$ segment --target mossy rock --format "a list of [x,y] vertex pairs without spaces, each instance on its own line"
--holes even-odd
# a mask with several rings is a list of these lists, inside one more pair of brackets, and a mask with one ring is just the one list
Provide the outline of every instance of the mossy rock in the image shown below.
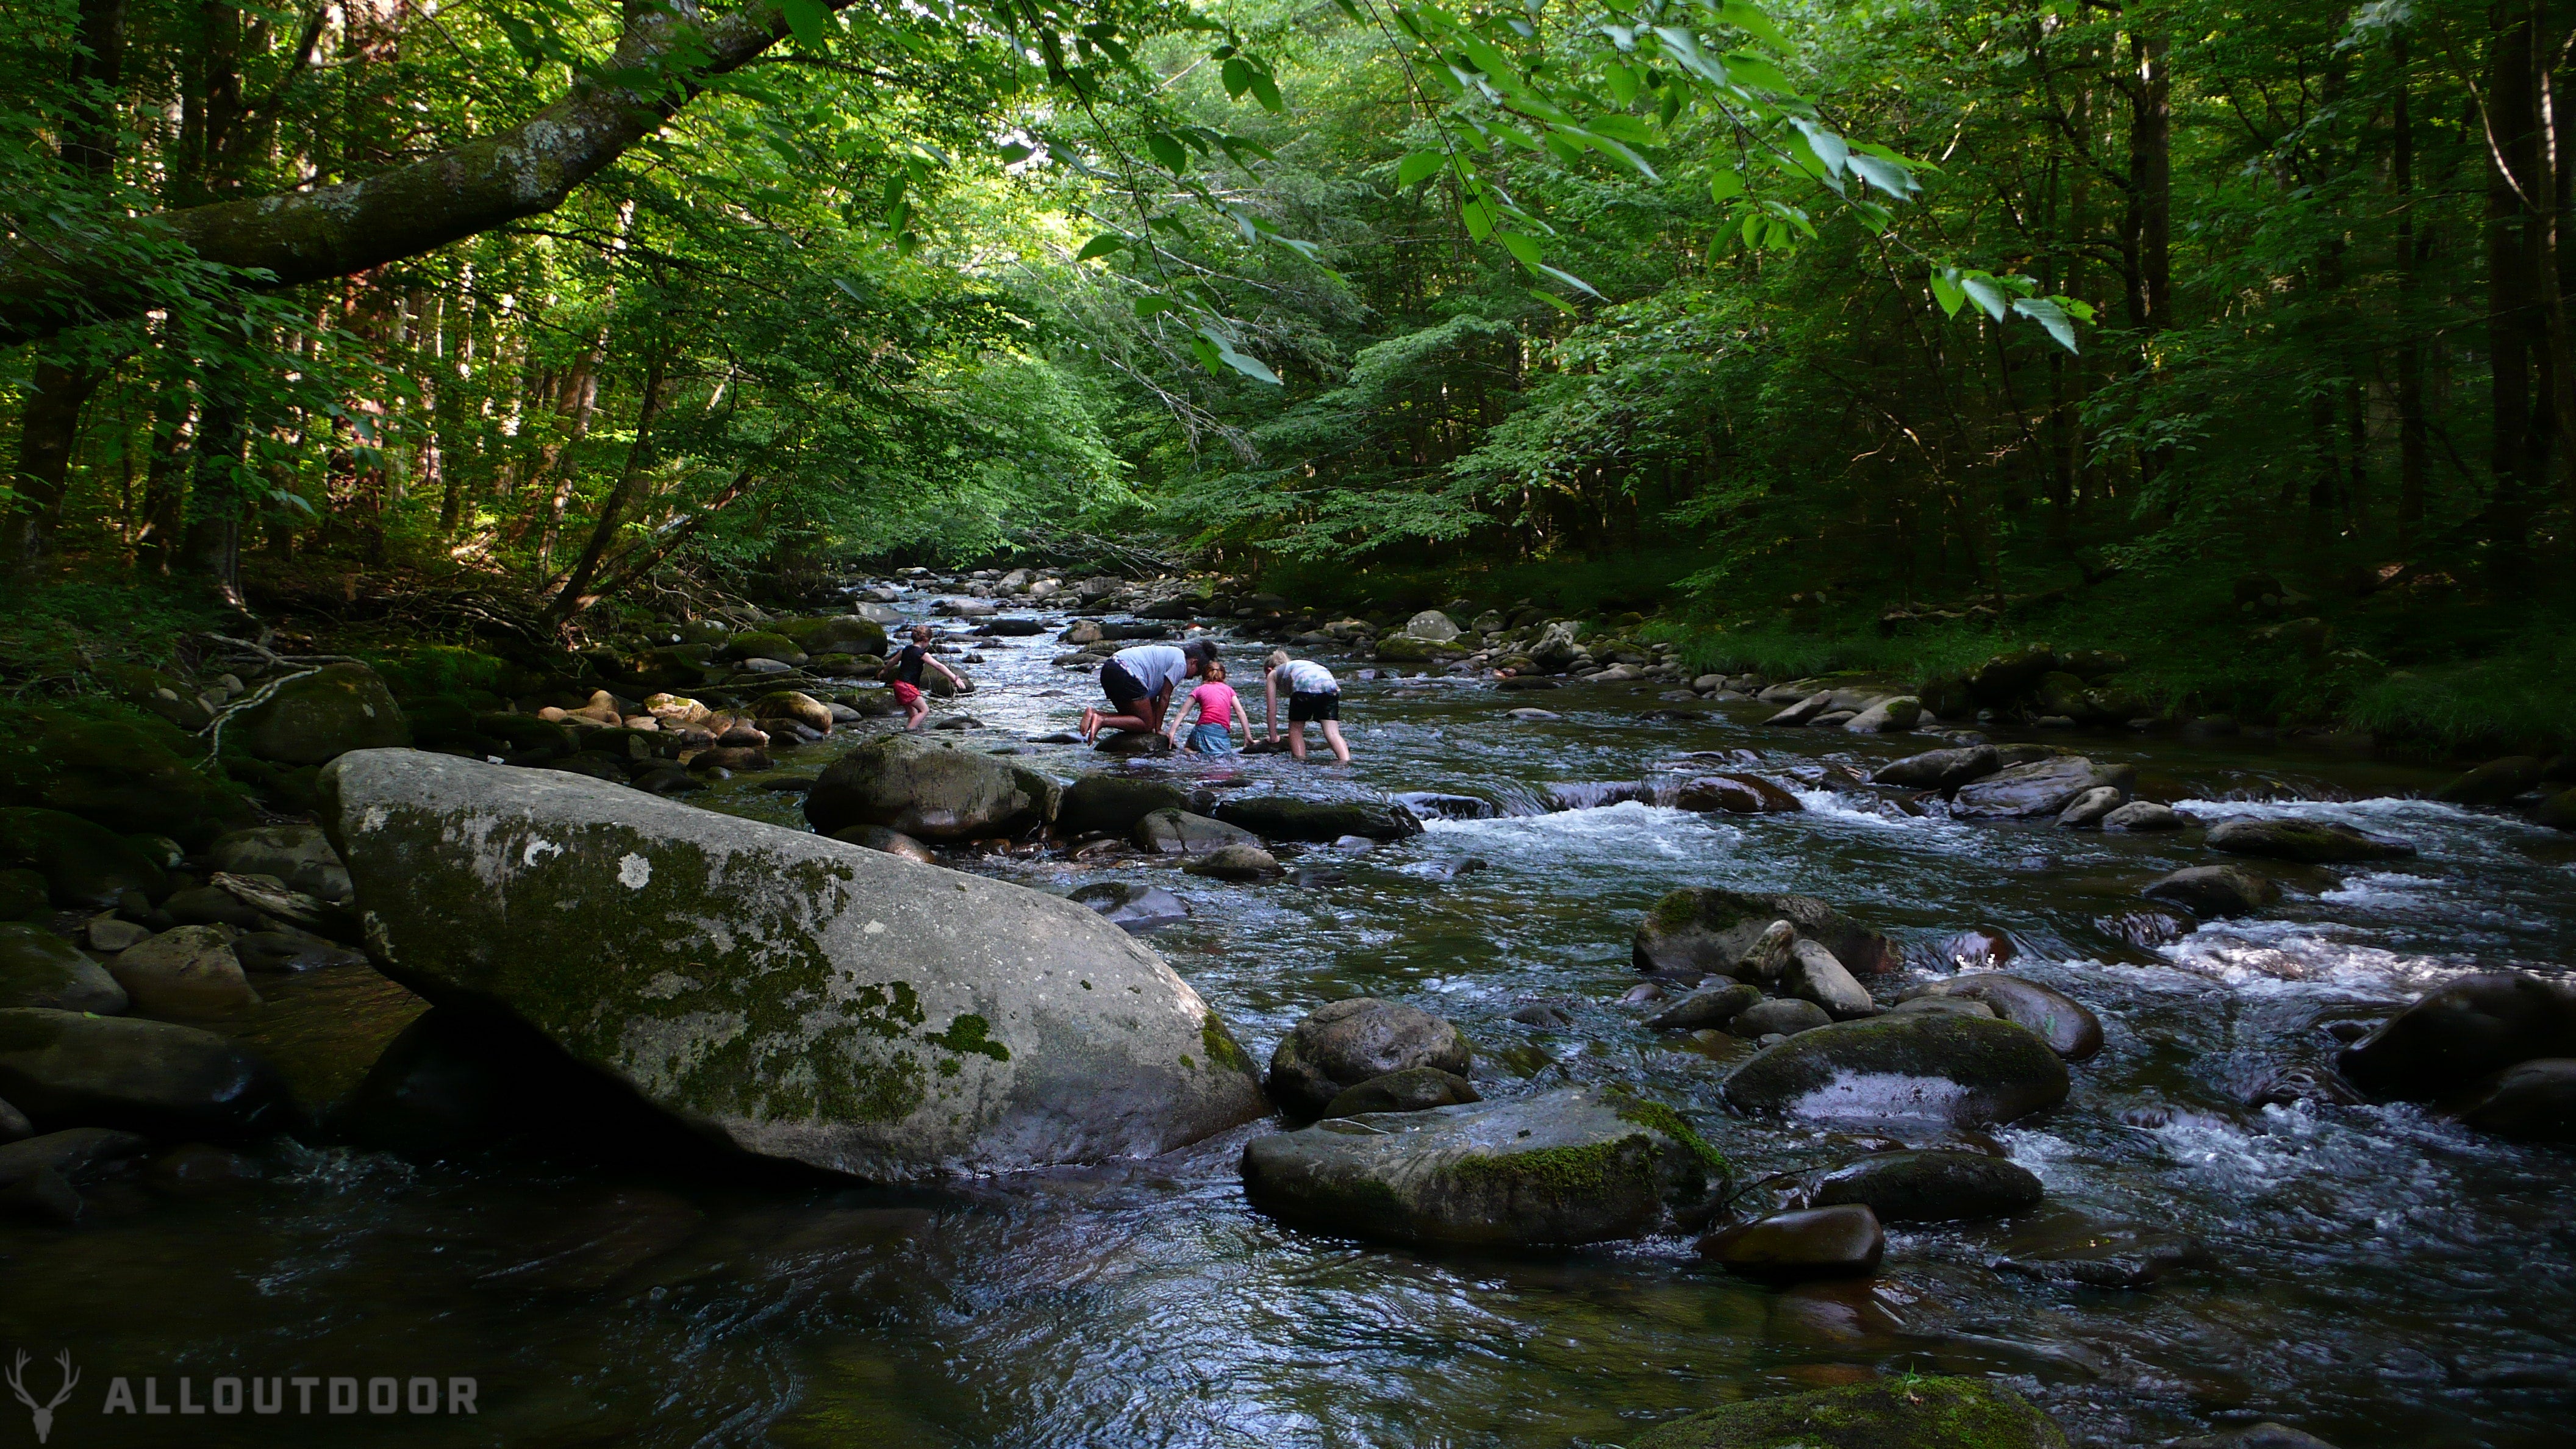
[[112,1015],[126,1011],[129,997],[113,976],[69,941],[37,926],[0,922],[0,1008],[31,1007]]
[[1728,1103],[1742,1113],[1834,1120],[1919,1121],[1956,1126],[2002,1124],[2061,1103],[2071,1090],[2068,1069],[2044,1039],[2026,1028],[1994,1018],[1954,1014],[1892,1013],[1804,1031],[1745,1060],[1727,1079],[1724,1089]]
[[0,868],[0,921],[24,921],[49,916],[51,912],[49,884],[41,873],[21,867]]
[[805,813],[816,830],[827,834],[860,824],[880,825],[929,842],[1021,835],[1055,818],[1061,792],[1053,780],[977,752],[952,749],[907,735],[884,735],[858,746],[825,769],[805,798]]
[[880,624],[856,615],[796,618],[771,625],[771,631],[792,640],[809,654],[885,655],[888,642],[887,630]]
[[62,811],[21,807],[0,810],[0,866],[30,869],[44,875],[53,904],[64,909],[102,910],[116,908],[125,892],[138,890],[157,902],[168,894],[169,883],[161,867],[125,838],[97,824]]
[[1632,1440],[1632,1449],[2067,1449],[2066,1435],[2047,1415],[2014,1394],[1980,1380],[1958,1377],[1919,1378],[1910,1375],[1857,1385],[1737,1403],[1657,1426]]
[[494,752],[508,755],[537,754],[549,756],[572,753],[579,745],[571,727],[529,714],[498,712],[477,716],[474,727],[481,738],[501,747]]
[[229,716],[220,734],[226,751],[290,768],[319,765],[351,750],[410,746],[412,735],[405,716],[381,678],[364,664],[333,664],[277,685],[266,698]]
[[197,687],[184,679],[141,665],[110,664],[98,666],[95,673],[114,699],[161,718],[181,730],[193,735],[212,721],[212,713],[202,701]]
[[46,706],[14,713],[0,733],[0,804],[41,807],[77,814],[115,832],[170,835],[191,846],[201,845],[252,814],[248,799],[222,773],[204,765],[199,744],[165,721],[127,712],[99,713]]
[[1126,835],[1146,816],[1160,810],[1188,812],[1194,803],[1191,793],[1166,780],[1139,776],[1096,774],[1080,777],[1064,790],[1057,818],[1058,833],[1067,837],[1096,832]]
[[244,1141],[296,1127],[301,1115],[276,1071],[257,1056],[220,1036],[197,1028],[154,1021],[30,1008],[0,1010],[0,1097],[21,1109],[42,1132],[80,1126],[104,1127],[178,1140]]
[[754,658],[767,658],[793,666],[807,663],[808,654],[787,636],[770,631],[749,631],[732,636],[719,652],[721,658],[736,661]]
[[2291,818],[2241,818],[2225,821],[2210,830],[2205,840],[2208,847],[2225,853],[2314,864],[2324,864],[2414,858],[2418,849],[2408,842],[2363,831],[2342,823]]

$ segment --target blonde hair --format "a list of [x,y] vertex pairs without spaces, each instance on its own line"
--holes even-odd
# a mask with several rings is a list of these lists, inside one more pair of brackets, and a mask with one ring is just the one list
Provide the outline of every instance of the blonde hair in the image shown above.
[[1277,650],[1270,654],[1265,662],[1267,668],[1274,670],[1291,662],[1291,656],[1284,650]]

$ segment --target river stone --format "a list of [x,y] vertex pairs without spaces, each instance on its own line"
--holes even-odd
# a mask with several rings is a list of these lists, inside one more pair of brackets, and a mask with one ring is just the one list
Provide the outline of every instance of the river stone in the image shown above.
[[0,1143],[14,1142],[34,1135],[33,1125],[21,1110],[4,1100],[0,1100]]
[[1761,722],[1767,725],[1790,727],[1805,726],[1818,720],[1832,708],[1834,694],[1830,691],[1819,691],[1780,710]]
[[2134,784],[2135,768],[2127,765],[2104,766],[2082,756],[2059,756],[2004,768],[1994,774],[1961,786],[1953,797],[1952,814],[1967,819],[2025,818],[2056,815],[2088,791],[2109,786],[2125,792]]
[[1481,1101],[1481,1096],[1464,1076],[1435,1067],[1422,1066],[1381,1075],[1340,1092],[1325,1106],[1323,1117],[1336,1118],[1384,1112],[1408,1112]]
[[2516,1064],[2538,1058],[2576,1057],[2576,988],[2523,972],[2481,974],[2451,983],[2423,997],[2337,1056],[2337,1068],[2353,1085],[2374,1098],[2429,1101],[2467,1089]]
[[1749,1223],[1740,1223],[1709,1234],[1697,1245],[1701,1257],[1739,1276],[1778,1283],[1825,1277],[1864,1276],[1875,1272],[1884,1255],[1885,1239],[1881,1224],[1869,1206],[1856,1202],[1779,1212]]
[[510,1014],[663,1109],[746,1151],[885,1181],[1155,1155],[1247,1120],[1264,1110],[1250,1063],[1200,997],[1154,954],[1087,909],[1058,897],[962,873],[925,874],[878,851],[678,804],[577,777],[396,750],[347,755],[322,772],[323,817],[354,877],[372,954],[388,976],[435,1002]]
[[1998,1014],[1983,1002],[1948,997],[1929,996],[1904,1000],[1889,1009],[1894,1012],[1941,1013],[1962,1014],[1996,1019]]
[[1798,936],[1820,942],[1855,975],[1873,975],[1899,968],[1902,955],[1893,940],[1842,915],[1820,900],[1805,896],[1748,894],[1721,888],[1683,888],[1666,894],[1644,917],[1632,942],[1632,959],[1639,970],[1693,981],[1706,974],[1729,974],[1774,920],[1788,920]]
[[1878,1009],[1870,996],[1838,959],[1818,942],[1802,939],[1792,943],[1790,964],[1781,981],[1788,994],[1816,1004],[1838,1020],[1876,1015]]
[[128,1010],[128,994],[106,970],[65,939],[37,926],[0,922],[0,1008],[35,1008],[114,1015]]
[[2285,818],[2243,818],[2224,821],[2207,832],[2206,845],[2225,853],[2317,864],[2414,858],[2418,852],[2412,844],[2338,823]]
[[1208,854],[1189,857],[1182,867],[1186,874],[1226,881],[1241,882],[1274,879],[1284,874],[1284,869],[1271,853],[1256,845],[1238,843],[1226,845]]
[[1130,838],[1139,849],[1166,856],[1195,856],[1211,854],[1233,845],[1259,846],[1261,838],[1247,830],[1177,808],[1152,811],[1137,821]]
[[265,1062],[226,1038],[196,1028],[129,1017],[106,1017],[37,1009],[0,1010],[0,1095],[20,1108],[38,1129],[49,1132],[76,1126],[97,1126],[173,1139],[239,1140],[287,1129],[298,1116],[281,1080]]
[[217,870],[235,874],[274,875],[290,889],[327,901],[346,902],[351,894],[349,875],[320,828],[306,825],[283,825],[237,831],[218,838],[207,852]]
[[1463,1076],[1472,1065],[1472,1052],[1463,1034],[1448,1020],[1413,1006],[1363,997],[1334,1001],[1316,1010],[1293,1027],[1274,1051],[1266,1084],[1271,1095],[1292,1113],[1316,1114],[1347,1088],[1390,1073],[1417,1067],[1431,1067]]
[[1679,809],[1697,812],[1756,813],[1791,813],[1803,811],[1803,803],[1791,792],[1772,782],[1748,775],[1725,773],[1694,778],[1681,786],[1675,802]]
[[1923,703],[1918,697],[1899,695],[1871,703],[1842,726],[1847,732],[1863,734],[1895,733],[1913,729],[1923,715]]
[[1744,982],[1718,981],[1701,987],[1647,1020],[1644,1025],[1657,1029],[1681,1029],[1722,1028],[1747,1009],[1762,1002],[1765,996],[1759,987]]
[[2101,786],[2086,791],[2076,797],[2059,812],[2056,823],[2060,828],[2084,828],[2097,826],[2120,806],[2126,797],[2117,787]]
[[1803,999],[1777,999],[1761,1001],[1744,1009],[1732,1019],[1727,1028],[1733,1035],[1753,1039],[1774,1034],[1791,1036],[1830,1025],[1833,1019],[1823,1008]]
[[364,955],[313,934],[289,928],[242,933],[231,944],[245,971],[257,973],[301,973],[367,963]]
[[1973,972],[1908,987],[1899,1000],[1960,999],[1983,1003],[1997,1016],[2038,1034],[2064,1061],[2085,1061],[2100,1051],[2105,1041],[2098,1015],[2056,990],[2022,978],[1996,972]]
[[0,868],[0,920],[25,921],[49,917],[52,910],[49,886],[44,876],[35,871],[19,867]]
[[1991,744],[1929,751],[1900,759],[1880,768],[1869,777],[1874,783],[1911,788],[1951,788],[1992,774],[2001,768],[1997,752]]
[[2135,832],[2153,832],[2180,829],[2184,823],[2180,814],[2167,805],[2150,801],[2134,800],[2113,810],[2103,817],[2100,823],[2105,830]]
[[2474,1099],[2459,1110],[2460,1121],[2474,1129],[2519,1141],[2567,1144],[2576,1142],[2576,1058],[2562,1056],[2530,1059],[2506,1069],[2477,1090]]
[[753,719],[765,721],[786,720],[795,722],[823,735],[831,734],[836,720],[830,706],[808,694],[798,691],[780,690],[764,695],[746,711]]
[[2335,1445],[2302,1431],[2274,1422],[2267,1421],[2248,1426],[2174,1441],[2166,1449],[2336,1449]]
[[1421,834],[1424,827],[1410,811],[1393,802],[1352,800],[1327,802],[1300,799],[1282,795],[1260,795],[1226,801],[1213,811],[1217,820],[1254,832],[1265,840],[1329,843],[1351,834],[1382,842],[1399,840]]
[[1142,934],[1189,919],[1189,906],[1171,892],[1160,887],[1122,882],[1097,882],[1072,891],[1067,898],[1082,904],[1132,934]]
[[2544,827],[2564,831],[2576,831],[2576,788],[2568,788],[2547,796],[2533,814],[2533,822]]
[[827,835],[854,825],[877,824],[929,842],[1020,835],[1046,824],[1057,812],[1060,792],[1053,780],[978,752],[948,748],[903,733],[874,738],[847,752],[823,771],[805,797],[804,811],[816,830]]
[[1093,774],[1080,777],[1064,790],[1056,816],[1056,833],[1063,838],[1094,832],[1124,835],[1134,830],[1143,817],[1160,810],[1188,811],[1193,803],[1190,793],[1166,780],[1110,774]]
[[2526,793],[2541,783],[2545,770],[2544,762],[2536,756],[2513,756],[2490,761],[2465,772],[2438,791],[2435,798],[2448,803],[2468,805],[2502,805]]
[[1809,1205],[1866,1204],[1882,1222],[1924,1222],[2007,1216],[2038,1206],[2045,1192],[2037,1176],[2015,1163],[1982,1153],[1947,1150],[1917,1150],[1871,1154],[1813,1176],[1803,1186],[1801,1196]]
[[922,864],[938,864],[936,856],[928,845],[902,832],[875,825],[856,825],[831,833],[830,838]]
[[1791,964],[1798,939],[1795,928],[1789,921],[1774,921],[1763,930],[1736,961],[1732,974],[1741,981],[1768,985],[1779,980]]
[[1255,1139],[1245,1147],[1241,1169],[1251,1205],[1273,1216],[1320,1229],[1407,1243],[1503,1247],[1569,1245],[1642,1237],[1704,1220],[1727,1179],[1725,1161],[1667,1108],[1591,1088],[1571,1088],[1507,1102],[1488,1102],[1325,1120],[1300,1130]]
[[[1432,643],[1445,644],[1457,639],[1462,632],[1460,626],[1446,614],[1436,609],[1419,612],[1410,618],[1401,631],[1402,635]],[[1386,641],[1381,640],[1381,652]]]
[[2008,1390],[1966,1377],[1918,1377],[1911,1374],[1843,1387],[1732,1404],[1657,1426],[1632,1441],[1633,1449],[2067,1449],[2067,1437],[2049,1417]]
[[129,840],[87,820],[62,811],[35,807],[0,808],[0,866],[25,867],[44,875],[53,905],[66,909],[95,910],[117,908],[127,892],[139,890],[155,902],[167,897],[169,886],[165,871]]
[[226,935],[212,926],[182,926],[160,934],[117,955],[108,968],[139,1010],[157,1015],[199,1017],[226,1015],[260,1004]]
[[281,683],[265,699],[229,714],[220,731],[224,748],[278,764],[294,766],[322,764],[350,750],[409,746],[412,734],[402,712],[381,678],[364,664],[338,663]]
[[1965,1127],[2005,1123],[2063,1102],[2071,1084],[2064,1064],[2035,1033],[2009,1022],[1962,1016],[1908,1013],[1841,1022],[1797,1035],[1758,1053],[1737,1067],[1723,1086],[1729,1104],[1746,1113],[1811,1118],[1915,1119]]
[[2180,869],[2145,887],[2142,893],[2150,898],[2170,902],[2204,918],[2247,915],[2281,899],[2280,887],[2275,881],[2234,865],[2218,865]]
[[76,1127],[30,1137],[0,1147],[0,1187],[12,1186],[45,1171],[51,1171],[77,1185],[149,1152],[151,1141],[142,1135],[99,1127]]

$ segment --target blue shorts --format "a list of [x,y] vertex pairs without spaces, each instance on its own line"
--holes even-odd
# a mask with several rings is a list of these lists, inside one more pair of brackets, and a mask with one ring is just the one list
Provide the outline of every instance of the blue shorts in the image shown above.
[[1224,725],[1202,723],[1192,727],[1187,744],[1192,751],[1207,755],[1233,755],[1239,753],[1230,730]]

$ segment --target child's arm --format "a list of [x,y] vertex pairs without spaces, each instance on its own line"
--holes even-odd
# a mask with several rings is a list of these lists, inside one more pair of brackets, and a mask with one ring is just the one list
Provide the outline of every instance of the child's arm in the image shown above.
[[1265,690],[1268,738],[1275,742],[1278,738],[1278,691],[1275,671],[1267,671],[1265,675]]
[[1229,723],[1241,728],[1244,745],[1248,748],[1253,741],[1253,735],[1248,707],[1238,693],[1234,700]]
[[925,654],[925,661],[948,678],[961,692],[965,689],[965,680],[935,656]]
[[1196,699],[1196,692],[1194,688],[1188,696],[1173,700],[1166,715],[1162,732],[1170,743],[1177,748],[1183,724],[1188,715],[1190,706]]

